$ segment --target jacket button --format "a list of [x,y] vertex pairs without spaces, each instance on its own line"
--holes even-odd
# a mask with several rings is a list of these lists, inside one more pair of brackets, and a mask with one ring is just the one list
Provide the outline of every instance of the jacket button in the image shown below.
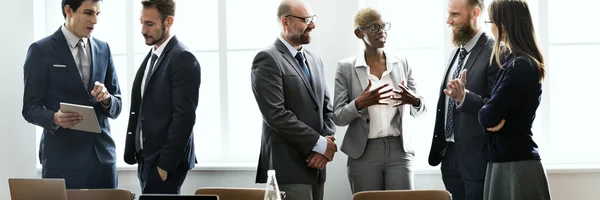
[[369,125],[370,120],[368,117],[366,120],[367,125],[368,123]]
[[142,116],[141,119],[142,121],[145,120],[145,116]]

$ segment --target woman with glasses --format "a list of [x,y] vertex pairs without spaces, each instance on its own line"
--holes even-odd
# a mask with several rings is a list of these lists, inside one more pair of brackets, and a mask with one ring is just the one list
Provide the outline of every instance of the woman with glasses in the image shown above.
[[538,147],[532,138],[533,134],[531,130],[542,92],[541,83],[545,75],[544,59],[536,42],[533,23],[527,3],[523,0],[497,0],[492,2],[489,8],[489,18],[486,22],[491,24],[492,32],[496,40],[506,44],[502,47],[498,41],[495,45],[492,54],[494,60],[501,68],[497,77],[490,99],[479,112],[479,122],[489,132],[487,144],[490,151],[491,158],[487,168],[484,190],[484,200],[550,200],[547,178],[538,153]]
[[364,8],[357,12],[354,19],[354,35],[364,43],[364,49],[359,51],[358,55],[339,61],[335,81],[334,110],[334,122],[339,126],[349,125],[340,150],[348,155],[347,171],[352,193],[374,190],[402,190],[413,189],[413,173],[411,168],[414,155],[411,145],[410,134],[402,131],[403,113],[408,112],[414,117],[425,112],[425,102],[416,92],[416,86],[412,72],[408,65],[406,58],[397,56],[384,50],[390,23],[383,21],[379,12],[371,8]]

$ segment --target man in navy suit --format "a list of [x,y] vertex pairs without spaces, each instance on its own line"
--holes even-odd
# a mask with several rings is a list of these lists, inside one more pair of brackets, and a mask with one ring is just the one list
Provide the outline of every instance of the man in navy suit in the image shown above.
[[[109,117],[115,119],[121,112],[121,100],[119,86],[109,47],[107,43],[91,37],[100,10],[101,0],[63,0],[62,5],[65,22],[63,26],[53,34],[30,45],[24,66],[24,82],[25,86],[22,115],[28,122],[45,128],[41,139],[39,156],[42,166],[42,178],[65,178],[67,189],[96,188],[117,188],[117,179],[115,145],[110,133]],[[64,112],[60,110],[60,102],[90,106],[94,108],[101,130],[100,134],[69,129],[84,119],[76,113]]]
[[146,44],[152,47],[139,69],[134,80],[132,91],[132,100],[124,159],[129,164],[138,164],[138,176],[143,194],[153,193],[170,194],[178,194],[188,172],[195,164],[195,159],[193,137],[193,129],[196,117],[195,112],[198,104],[200,81],[200,66],[194,55],[170,32],[174,20],[175,8],[175,0],[142,0],[143,8],[140,19],[142,26],[142,32]]

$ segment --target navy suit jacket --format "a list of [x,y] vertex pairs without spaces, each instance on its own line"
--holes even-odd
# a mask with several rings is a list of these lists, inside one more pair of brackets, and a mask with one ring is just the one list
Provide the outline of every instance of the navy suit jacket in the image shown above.
[[535,118],[536,111],[540,103],[542,91],[539,73],[537,68],[532,60],[525,56],[520,56],[508,55],[505,60],[503,67],[500,71],[493,89],[491,98],[482,108],[479,112],[479,121],[482,127],[486,129],[498,125],[502,119],[506,120],[504,126],[497,132],[488,132],[488,147],[490,151],[492,162],[501,162],[527,160],[540,160],[537,145],[533,140],[533,134],[531,130],[532,124]]
[[127,164],[136,164],[139,156],[135,148],[135,138],[139,121],[141,125],[143,140],[143,153],[144,161],[150,164],[155,165],[168,172],[186,171],[194,167],[195,163],[193,132],[196,116],[196,110],[198,103],[201,73],[199,63],[193,54],[174,36],[166,45],[162,55],[158,58],[154,71],[150,76],[142,98],[141,93],[141,84],[146,67],[152,52],[147,55],[137,73],[133,84],[131,109],[128,126],[124,159]]
[[[90,83],[83,83],[76,64],[65,37],[60,28],[55,33],[30,45],[24,66],[24,92],[22,114],[26,121],[44,128],[43,134],[41,139],[39,156],[42,166],[55,169],[78,169],[86,165],[94,150],[101,164],[112,164],[116,163],[115,144],[110,135],[110,127],[108,118],[116,119],[121,112],[121,102],[120,91],[116,72],[108,44],[94,38],[90,38],[92,61],[90,67]],[[60,108],[61,102],[91,106],[94,107],[101,130],[99,134],[63,128],[53,129],[53,116]],[[91,96],[95,81],[103,83],[111,95],[111,103],[109,107],[105,108]],[[87,90],[83,84],[88,84]]]

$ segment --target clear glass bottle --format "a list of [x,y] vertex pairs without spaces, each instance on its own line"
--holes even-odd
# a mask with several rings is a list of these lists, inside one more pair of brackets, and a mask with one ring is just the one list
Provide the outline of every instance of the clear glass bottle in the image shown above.
[[268,170],[267,174],[268,176],[264,198],[264,200],[282,200],[281,193],[279,189],[278,184],[276,179],[275,170]]

